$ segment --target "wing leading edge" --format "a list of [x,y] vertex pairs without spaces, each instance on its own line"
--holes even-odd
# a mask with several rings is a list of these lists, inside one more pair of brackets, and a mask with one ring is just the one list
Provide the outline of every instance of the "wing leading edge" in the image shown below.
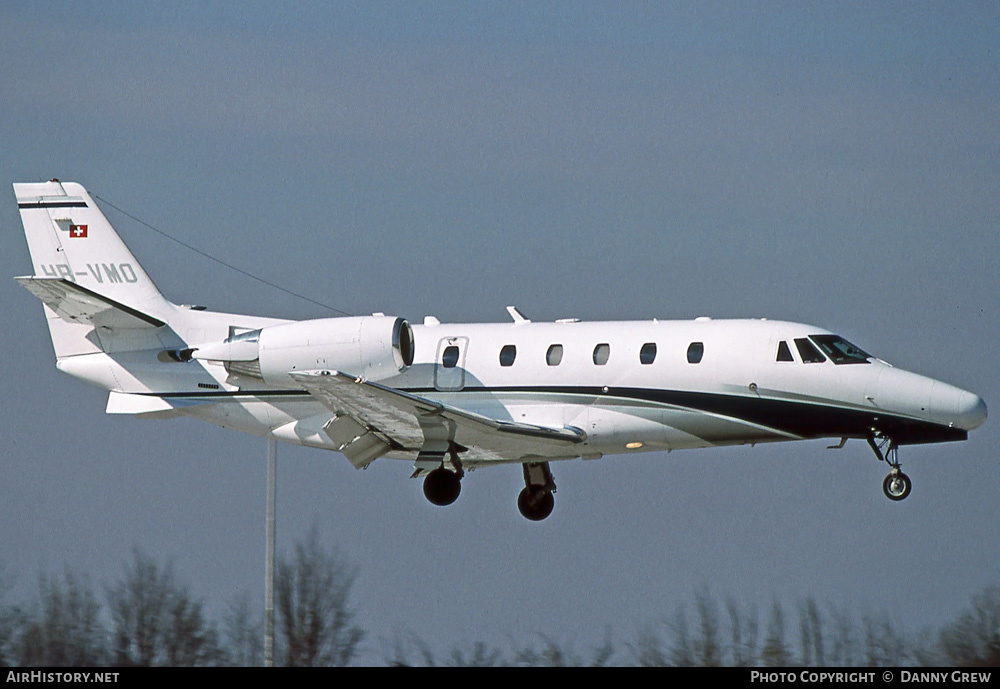
[[355,466],[360,468],[391,451],[442,454],[455,444],[461,448],[463,461],[518,461],[523,459],[574,456],[573,446],[586,440],[586,434],[581,429],[547,427],[496,419],[458,408],[400,390],[335,371],[306,371],[291,374],[292,378],[336,415],[323,429]]

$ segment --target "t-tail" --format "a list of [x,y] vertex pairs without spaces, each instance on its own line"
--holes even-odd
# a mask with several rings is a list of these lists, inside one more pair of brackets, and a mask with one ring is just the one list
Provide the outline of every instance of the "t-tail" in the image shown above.
[[[406,321],[378,314],[368,317],[348,317],[298,322],[179,306],[165,299],[82,185],[54,180],[42,183],[15,183],[14,188],[34,268],[34,275],[15,279],[43,302],[59,370],[111,391],[108,412],[143,414],[216,403],[239,391],[277,385],[286,392],[293,383],[287,372],[308,370],[323,361],[327,367],[374,379],[395,373],[412,363],[412,334]],[[245,412],[243,429],[263,435],[272,429]],[[224,413],[211,420],[232,426],[233,420]]]
[[48,325],[57,359],[98,352],[111,353],[155,346],[159,339],[156,333],[178,309],[165,299],[82,185],[52,180],[44,183],[17,183],[13,185],[34,269],[34,276],[15,278],[18,282],[44,302]]

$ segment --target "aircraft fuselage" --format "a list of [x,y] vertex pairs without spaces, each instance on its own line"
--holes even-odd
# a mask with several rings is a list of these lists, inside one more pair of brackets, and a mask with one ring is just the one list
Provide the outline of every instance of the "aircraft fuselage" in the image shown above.
[[430,502],[443,506],[457,499],[464,470],[496,463],[522,463],[525,483],[517,504],[527,519],[542,520],[552,511],[555,486],[548,464],[550,460],[818,438],[863,438],[891,469],[882,486],[889,499],[901,500],[911,492],[909,478],[901,472],[896,450],[902,445],[962,440],[987,419],[986,404],[976,394],[889,365],[825,329],[784,321],[695,319],[687,321],[531,322],[510,306],[511,323],[442,323],[428,316],[420,326],[382,314],[294,321],[213,312],[172,304],[162,295],[81,184],[55,181],[14,185],[35,274],[15,279],[43,302],[58,369],[110,391],[107,412],[165,419],[185,415],[277,440],[340,452],[358,469],[384,456],[412,461]]

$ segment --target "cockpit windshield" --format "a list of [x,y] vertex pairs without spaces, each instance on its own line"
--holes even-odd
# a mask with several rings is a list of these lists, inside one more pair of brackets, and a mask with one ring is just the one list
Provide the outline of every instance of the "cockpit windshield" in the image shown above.
[[859,348],[837,335],[813,335],[809,338],[817,344],[830,360],[837,364],[863,364],[870,363],[871,356]]

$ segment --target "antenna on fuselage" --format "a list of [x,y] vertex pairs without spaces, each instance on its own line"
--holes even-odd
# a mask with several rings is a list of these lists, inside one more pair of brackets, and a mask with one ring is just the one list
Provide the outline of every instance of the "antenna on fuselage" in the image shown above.
[[506,307],[507,311],[513,320],[515,324],[530,323],[530,319],[526,318],[517,308],[516,306],[511,305]]

